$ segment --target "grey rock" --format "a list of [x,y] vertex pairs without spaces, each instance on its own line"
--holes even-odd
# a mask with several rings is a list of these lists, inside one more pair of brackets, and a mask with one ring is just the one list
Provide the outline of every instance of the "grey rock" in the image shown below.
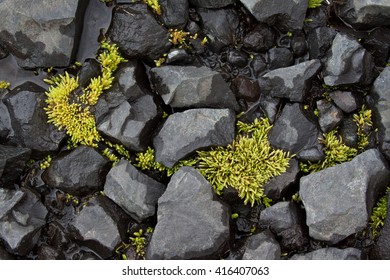
[[343,112],[338,108],[330,102],[324,99],[323,99],[316,102],[319,115],[318,114],[319,120],[319,124],[321,128],[321,129],[324,133],[328,133],[334,129],[339,125],[343,118]]
[[166,60],[166,64],[177,64],[191,62],[192,58],[184,49],[180,49],[171,49],[167,56]]
[[246,34],[244,38],[243,47],[248,50],[256,52],[264,52],[270,49],[275,46],[276,42],[276,35],[268,25],[261,23],[259,23],[250,31]]
[[353,119],[353,117],[348,117],[343,120],[339,133],[342,138],[343,141],[347,146],[357,148],[358,146],[358,134],[357,136],[358,128],[356,123]]
[[153,144],[156,152],[156,161],[161,163],[171,169],[179,160],[184,158],[199,149],[218,146],[226,146],[232,142],[235,135],[235,116],[234,112],[228,109],[193,109],[180,113],[176,113],[169,116],[164,124],[162,128],[153,140]]
[[275,201],[277,201],[284,197],[291,189],[295,184],[297,180],[297,176],[300,170],[299,169],[298,161],[295,159],[291,159],[289,162],[289,166],[285,172],[273,178],[263,186],[264,192],[265,195]]
[[308,1],[284,0],[240,0],[242,4],[246,7],[257,20],[261,22],[265,22],[271,26],[276,24],[276,26],[284,31],[297,30],[302,29],[308,5]]
[[111,26],[108,32],[108,37],[110,37],[112,41],[118,45],[121,50],[126,56],[136,58],[141,57],[146,59],[153,63],[153,60],[159,59],[162,55],[168,51],[171,45],[169,41],[169,31],[156,21],[156,20],[152,13],[148,10],[147,5],[143,4],[122,5],[117,7],[114,12]]
[[388,143],[390,143],[390,90],[389,92],[390,84],[390,67],[386,67],[381,73],[375,81],[371,89],[370,94],[373,100],[374,125],[379,129],[378,136],[379,144],[382,152],[389,160],[390,156],[390,148]]
[[12,132],[12,128],[10,116],[7,107],[3,102],[3,98],[7,91],[4,89],[0,89],[0,139],[1,143],[4,143],[10,132]]
[[28,188],[23,188],[17,191],[0,188],[0,209],[2,210],[0,215],[0,238],[10,253],[23,256],[30,252],[36,244],[40,236],[42,227],[45,225],[48,212],[41,202],[37,194]]
[[389,1],[383,0],[347,0],[340,3],[336,3],[335,8],[336,14],[345,22],[358,29],[366,29],[390,24],[390,5]]
[[346,113],[350,113],[354,111],[360,107],[361,103],[359,99],[351,92],[343,91],[334,91],[329,94],[332,99],[337,106],[338,107]]
[[185,26],[188,20],[188,14],[189,4],[188,0],[160,0],[159,3],[161,8],[162,14],[162,20],[166,26],[170,28],[174,28],[183,29]]
[[358,249],[354,248],[348,248],[342,249],[331,247],[327,247],[329,248],[322,248],[308,253],[302,254],[296,254],[291,257],[290,260],[361,260],[362,258],[362,251]]
[[231,8],[225,8],[212,10],[212,9],[201,8],[197,8],[197,11],[200,16],[201,20],[201,24],[203,31],[206,35],[208,39],[208,46],[215,52],[219,53],[223,47],[234,44],[236,40],[236,36],[235,34],[239,24],[239,18],[235,10]]
[[273,97],[267,94],[262,93],[260,99],[260,107],[267,117],[272,125],[275,121],[278,113],[279,113],[280,107],[280,99],[278,98]]
[[165,103],[175,108],[202,108],[206,107],[217,108],[229,108],[238,111],[239,107],[234,95],[220,73],[211,70],[207,67],[181,66],[162,66],[164,67],[151,68],[150,72],[157,91],[162,97]]
[[83,22],[83,14],[89,1],[58,0],[60,1],[50,2],[39,0],[34,2],[23,0],[5,0],[0,2],[0,16],[2,19],[2,23],[0,27],[0,43],[18,58],[18,65],[25,68],[48,67],[54,66],[61,67],[69,66],[77,50],[77,43],[79,39]]
[[158,202],[157,224],[156,226],[146,253],[146,259],[219,259],[226,248],[227,243],[229,239],[229,208],[218,200],[214,193],[211,184],[197,171],[190,167],[182,167],[173,175],[165,193],[160,198]]
[[283,249],[292,250],[298,250],[303,248],[309,241],[307,228],[305,224],[304,212],[296,203],[289,201],[284,202],[279,202],[263,210],[260,214],[259,225],[264,228],[269,228],[280,240],[280,244]]
[[189,0],[190,4],[192,4],[192,5],[204,8],[214,8],[212,9],[222,8],[229,5],[230,5],[237,1],[235,0]]
[[273,48],[268,51],[269,65],[269,69],[271,70],[288,67],[292,65],[294,61],[293,55],[291,51],[289,49],[285,48]]
[[165,190],[165,186],[149,177],[140,171],[139,171],[126,160],[122,160],[114,166],[107,175],[104,187],[104,193],[127,213],[131,217],[140,223],[147,218],[152,216],[155,214],[158,198],[162,195]]
[[311,87],[311,81],[317,74],[320,70],[321,64],[319,60],[311,60],[289,67],[276,69],[271,71],[266,74],[259,80],[262,91],[269,93],[273,97],[286,98],[293,102],[302,102],[305,96]]
[[69,153],[68,153],[53,160],[49,166],[42,175],[42,178],[47,185],[62,190],[67,193],[75,195],[83,195],[90,194],[103,189],[104,180],[109,168],[109,161],[92,148],[85,146],[79,146],[79,147]]
[[97,129],[103,134],[113,141],[122,143],[125,147],[138,152],[145,150],[150,144],[151,135],[162,114],[161,108],[157,106],[154,100],[154,97],[150,95],[145,95],[130,103],[125,101],[115,108],[111,110],[107,116],[97,125]]
[[0,186],[5,187],[9,186],[13,186],[14,181],[20,176],[24,168],[26,163],[30,159],[31,150],[27,148],[16,147],[10,146],[5,146],[0,144]]
[[369,32],[368,37],[364,41],[363,46],[373,55],[374,59],[376,65],[380,67],[386,64],[388,57],[389,59],[390,48],[390,44],[387,43],[390,41],[390,28],[386,27],[379,27]]
[[58,249],[52,247],[47,245],[43,245],[39,247],[37,254],[37,260],[64,260],[65,258],[63,252]]
[[79,75],[79,83],[80,87],[85,88],[90,84],[92,78],[94,78],[98,77],[101,73],[100,74],[101,67],[99,62],[95,59],[87,59],[83,64],[81,68],[78,77]]
[[314,163],[325,159],[325,155],[323,151],[323,148],[319,145],[306,149],[303,150],[298,153],[297,157],[300,161],[308,163],[309,162]]
[[379,195],[384,191],[390,178],[390,170],[385,160],[378,150],[374,149],[370,149],[355,157],[352,161],[343,163],[309,175],[302,177],[300,181],[300,195],[306,211],[306,223],[309,228],[309,233],[312,238],[334,244],[353,234],[365,228],[372,211],[374,204],[377,200]]
[[8,109],[10,116],[13,132],[8,135],[7,143],[13,145],[21,146],[31,149],[33,156],[42,156],[50,152],[56,151],[59,147],[60,142],[65,138],[65,132],[60,132],[52,125],[47,123],[47,117],[44,108],[46,104],[45,90],[39,86],[31,82],[27,82],[17,87],[16,87],[4,97],[4,102]]
[[126,240],[126,233],[128,224],[130,220],[126,214],[108,198],[103,196],[98,196],[91,199],[76,215],[73,221],[69,224],[68,229],[70,237],[81,245],[85,246],[91,249],[102,258],[105,259],[111,257],[115,254],[115,249],[121,242]]
[[302,150],[310,148],[316,145],[318,141],[319,132],[316,125],[307,119],[303,113],[298,102],[293,104],[287,104],[283,109],[281,114],[275,122],[269,133],[268,137],[269,141],[273,147],[291,152],[295,154]]
[[246,53],[242,52],[239,51],[235,49],[230,49],[232,50],[229,50],[227,59],[230,64],[236,67],[237,67],[241,68],[246,66],[248,63],[249,57]]
[[333,40],[337,33],[335,29],[324,26],[322,26],[317,28],[309,30],[307,37],[308,42],[310,59],[314,59],[321,58],[325,57],[329,49],[332,45]]
[[326,85],[333,86],[355,84],[367,85],[371,83],[374,77],[374,63],[373,58],[370,53],[365,50],[356,40],[344,34],[338,33],[334,38],[331,49],[328,51],[328,55],[324,72],[324,81]]
[[261,55],[254,55],[253,59],[250,63],[250,65],[253,71],[255,77],[258,77],[267,70],[267,64],[265,58]]
[[291,43],[290,43],[292,51],[294,55],[294,57],[301,57],[305,55],[307,51],[307,44],[305,34],[301,32],[295,32],[292,37],[291,39]]
[[268,229],[262,232],[249,237],[247,241],[247,244],[245,248],[245,252],[243,256],[243,260],[279,260],[281,256],[281,250],[279,244],[273,235]]
[[[372,259],[375,259],[390,260],[390,215],[386,215],[386,219],[383,227],[380,232],[380,235],[370,254]],[[387,208],[387,213],[390,213],[390,193],[388,193],[388,198],[387,196],[388,201]]]

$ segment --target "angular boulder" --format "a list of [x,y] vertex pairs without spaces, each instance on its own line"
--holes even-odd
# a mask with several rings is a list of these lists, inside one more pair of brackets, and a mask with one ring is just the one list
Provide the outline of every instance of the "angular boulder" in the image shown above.
[[160,198],[158,202],[157,224],[148,247],[146,255],[146,259],[158,259],[162,260],[177,259],[219,259],[226,248],[230,233],[229,228],[229,208],[218,200],[209,182],[196,170],[190,167],[182,167],[173,175],[165,193]]
[[249,237],[246,245],[244,254],[242,260],[279,260],[281,256],[281,249],[279,244],[270,230],[266,230],[262,232]]
[[300,189],[299,193],[306,211],[306,223],[309,228],[309,233],[312,238],[334,244],[338,243],[347,237],[358,232],[366,227],[374,205],[377,200],[379,195],[384,192],[390,178],[390,169],[387,163],[381,154],[377,149],[370,149],[355,157],[352,161],[343,163],[308,175],[301,178],[300,183]]
[[5,146],[0,144],[0,186],[2,187],[13,186],[14,181],[20,176],[24,168],[26,163],[30,159],[31,150],[26,148],[17,147],[9,146]]

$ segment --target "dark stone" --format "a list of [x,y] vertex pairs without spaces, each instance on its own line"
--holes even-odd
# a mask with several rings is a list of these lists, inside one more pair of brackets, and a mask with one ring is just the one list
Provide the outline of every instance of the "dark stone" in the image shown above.
[[60,142],[64,139],[66,133],[58,131],[53,125],[47,123],[47,117],[44,108],[46,104],[45,102],[46,98],[44,89],[31,82],[27,82],[15,88],[3,98],[10,115],[13,132],[9,134],[7,143],[28,148],[32,150],[32,156],[40,157],[50,152],[56,151],[59,147]]
[[167,56],[166,63],[167,64],[174,64],[172,65],[179,64],[184,64],[189,63],[194,59],[183,49],[171,49]]
[[329,49],[332,45],[333,40],[337,33],[338,32],[334,29],[326,26],[322,26],[317,28],[309,30],[307,37],[308,42],[310,59],[314,59],[321,58],[325,57]]
[[170,28],[175,28],[182,29],[185,27],[188,20],[188,13],[189,5],[188,0],[160,0],[159,3],[161,8],[162,14],[162,20],[167,27]]
[[250,51],[259,52],[264,52],[270,49],[275,46],[276,42],[276,34],[272,31],[268,25],[259,23],[255,27],[255,28],[250,31],[244,38],[243,47],[248,50]]
[[101,68],[100,64],[97,60],[93,59],[88,59],[88,60],[84,62],[80,71],[79,76],[79,83],[80,87],[85,88],[90,84],[91,79],[96,77],[100,75],[100,68]]
[[370,149],[355,157],[352,161],[343,163],[308,175],[301,178],[300,183],[300,189],[299,193],[306,210],[306,223],[309,228],[309,233],[312,238],[334,244],[338,243],[347,237],[363,230],[366,226],[375,203],[384,191],[390,178],[390,170],[387,163],[379,151],[375,149]]
[[107,175],[104,189],[104,193],[127,213],[131,217],[140,223],[147,218],[153,216],[156,211],[157,202],[159,198],[165,190],[165,185],[162,184],[156,181],[139,171],[126,160],[122,160],[114,166]]
[[269,119],[270,123],[274,123],[277,115],[279,113],[280,107],[280,99],[278,98],[273,97],[267,94],[261,93],[260,100],[260,107],[267,117]]
[[[370,254],[372,259],[375,259],[390,260],[390,214],[386,214],[386,219],[383,227],[380,232],[380,235]],[[390,193],[388,193],[387,202],[388,200],[387,208],[387,212],[388,213],[390,213]]]
[[228,109],[193,109],[180,113],[176,113],[169,116],[161,129],[153,140],[153,144],[156,152],[156,161],[161,163],[167,167],[171,168],[180,160],[190,155],[197,150],[210,147],[221,146],[226,146],[232,143],[235,135],[235,115],[233,111]]
[[12,128],[11,121],[7,106],[3,103],[3,99],[7,91],[4,89],[0,89],[0,143],[4,143],[10,132],[12,132]]
[[162,55],[168,51],[171,45],[169,41],[169,34],[168,30],[158,23],[152,13],[147,7],[147,5],[142,3],[143,4],[137,4],[118,6],[114,11],[111,27],[108,32],[108,36],[113,42],[117,44],[123,53],[127,56],[135,58],[142,57],[152,63],[154,60],[159,59]]
[[276,148],[285,150],[295,154],[302,150],[310,148],[316,145],[318,141],[319,132],[315,124],[308,120],[301,111],[299,104],[295,103],[296,104],[287,104],[271,129],[268,138],[272,146]]
[[321,161],[325,159],[325,155],[322,148],[317,145],[317,146],[306,149],[303,150],[299,152],[297,156],[298,160],[306,163],[310,162],[312,163]]
[[358,98],[355,94],[351,92],[341,91],[334,91],[329,94],[332,99],[337,106],[338,107],[346,113],[350,113],[354,111],[359,108],[362,104],[362,100]]
[[45,225],[48,212],[41,202],[37,194],[29,188],[22,188],[16,191],[0,188],[0,238],[10,253],[22,256],[27,255],[37,243],[40,236],[42,227]]
[[334,38],[331,49],[329,50],[325,69],[324,70],[324,81],[326,85],[333,86],[354,84],[367,85],[371,83],[374,77],[374,63],[373,58],[370,53],[365,50],[356,40],[346,35],[339,33]]
[[248,55],[235,49],[231,49],[228,53],[228,62],[234,66],[239,67],[241,68],[246,66],[248,63],[248,59],[249,59]]
[[14,257],[6,251],[6,250],[0,243],[0,260],[15,260],[15,257]]
[[343,120],[339,133],[343,141],[347,146],[357,148],[358,146],[358,134],[357,136],[358,128],[356,123],[351,116]]
[[362,258],[362,251],[356,248],[348,248],[342,249],[331,247],[327,247],[329,248],[324,248],[318,249],[308,253],[302,254],[296,254],[291,257],[290,260],[361,260]]
[[232,80],[231,87],[233,92],[239,100],[240,99],[242,98],[249,102],[253,102],[258,100],[260,96],[260,87],[257,81],[249,78],[245,76],[238,76]]
[[293,65],[294,59],[292,54],[290,50],[286,48],[273,48],[268,51],[269,63],[269,69],[272,70],[280,68],[289,67],[289,66]]
[[292,187],[296,184],[298,174],[300,170],[299,169],[298,161],[295,159],[291,159],[289,162],[289,166],[285,172],[273,178],[263,186],[264,192],[266,196],[274,201],[278,201],[290,192]]
[[78,41],[81,34],[83,22],[83,17],[88,1],[61,0],[53,2],[37,1],[32,4],[31,1],[21,0],[5,0],[0,2],[0,15],[2,22],[0,29],[0,43],[15,56],[19,58],[18,63],[23,68],[52,67],[66,67],[71,63],[77,51]]
[[235,33],[239,25],[239,18],[235,10],[231,8],[226,8],[211,10],[213,9],[198,8],[197,11],[201,18],[201,24],[203,31],[208,37],[208,47],[215,52],[220,53],[221,49],[229,45],[233,45],[236,41],[236,37]]
[[59,251],[56,249],[47,245],[43,245],[39,247],[37,254],[37,260],[64,260],[65,258],[63,252]]
[[69,153],[68,153],[53,160],[49,166],[42,175],[42,178],[46,184],[54,188],[57,188],[67,193],[80,196],[93,193],[97,191],[103,190],[103,186],[106,174],[107,174],[110,162],[93,148],[85,146],[79,146],[79,147]]
[[148,247],[146,255],[146,259],[158,259],[162,260],[175,259],[219,259],[225,251],[229,238],[229,218],[230,220],[229,208],[217,198],[209,182],[196,170],[190,167],[182,167],[173,175],[165,193],[161,196],[158,202],[157,224]]
[[280,244],[283,250],[296,250],[303,249],[305,245],[307,245],[309,241],[307,228],[305,224],[304,212],[295,202],[279,202],[263,210],[260,214],[259,226],[269,228],[280,240]]
[[301,33],[294,33],[291,39],[291,48],[294,55],[294,57],[301,57],[305,55],[308,49],[307,46],[306,39],[304,34],[300,32]]
[[101,257],[101,258],[106,259],[113,256],[115,253],[115,248],[123,242],[127,241],[126,236],[128,224],[130,219],[121,209],[105,196],[96,196],[89,201],[76,215],[73,221],[69,224],[68,229],[70,236],[81,245],[88,247]]
[[241,2],[259,22],[265,22],[271,26],[275,25],[283,31],[300,30],[302,29],[308,6],[308,1],[282,0],[240,0]]
[[320,70],[321,64],[319,60],[311,60],[299,64],[284,68],[273,70],[264,75],[259,81],[262,92],[268,93],[273,97],[286,98],[293,102],[302,102],[305,96],[311,88],[311,82]]
[[237,1],[235,0],[189,0],[190,4],[192,4],[192,5],[204,8],[214,8],[212,9],[222,8],[229,5],[230,5]]
[[369,31],[368,37],[364,40],[363,45],[372,55],[374,58],[375,64],[380,67],[384,66],[388,60],[390,53],[390,43],[389,45],[390,37],[390,28],[386,27],[379,27],[381,28],[376,28],[370,32]]
[[255,55],[250,63],[250,65],[251,67],[255,77],[259,77],[267,68],[267,64],[263,56],[259,55]]
[[324,133],[328,133],[334,129],[339,125],[343,118],[343,112],[338,108],[330,102],[325,99],[323,99],[316,102],[319,115],[318,114],[319,120],[319,124],[321,129]]
[[156,103],[153,96],[149,95],[145,95],[137,99],[130,103],[125,101],[115,108],[109,111],[108,115],[97,125],[97,130],[115,142],[119,142],[129,149],[140,152],[146,149],[150,145],[151,135],[162,115],[162,110]]
[[166,104],[174,108],[229,108],[238,111],[239,107],[234,95],[230,90],[228,85],[223,78],[221,74],[206,67],[182,66],[164,66],[150,69],[151,75],[151,79],[155,86],[158,93],[162,98]]
[[26,162],[30,159],[31,150],[27,148],[15,147],[9,146],[5,146],[0,144],[0,187],[7,187],[12,186],[15,181],[21,174],[25,167]]
[[281,251],[280,246],[271,231],[266,230],[262,232],[249,237],[245,248],[245,252],[243,256],[243,260],[279,260],[281,256]]

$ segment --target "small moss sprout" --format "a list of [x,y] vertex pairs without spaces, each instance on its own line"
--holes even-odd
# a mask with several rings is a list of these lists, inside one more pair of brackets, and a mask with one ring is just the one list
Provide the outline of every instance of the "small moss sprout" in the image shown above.
[[321,6],[322,4],[322,0],[309,0],[308,3],[308,8],[313,9]]

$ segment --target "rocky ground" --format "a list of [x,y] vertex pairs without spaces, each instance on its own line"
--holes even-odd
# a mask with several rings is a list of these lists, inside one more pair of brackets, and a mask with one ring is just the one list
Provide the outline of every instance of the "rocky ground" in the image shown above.
[[[389,207],[390,155],[390,3],[386,0],[354,0],[322,1],[322,5],[312,6],[317,1],[275,0],[180,0],[134,1],[65,0],[49,1],[3,0],[0,4],[0,119],[0,259],[359,259],[390,259],[390,217],[385,215]],[[125,60],[113,74],[114,80],[93,106],[82,107],[93,115],[92,129],[97,129],[99,139],[87,145],[73,140],[70,127],[59,127],[48,122],[47,98],[65,77],[78,77],[79,87],[67,102],[78,102],[78,93],[105,69],[98,48],[103,38],[117,45]],[[64,109],[60,118],[74,118]],[[249,128],[245,125],[266,117]]]

